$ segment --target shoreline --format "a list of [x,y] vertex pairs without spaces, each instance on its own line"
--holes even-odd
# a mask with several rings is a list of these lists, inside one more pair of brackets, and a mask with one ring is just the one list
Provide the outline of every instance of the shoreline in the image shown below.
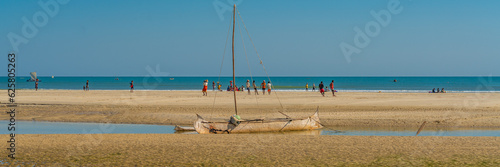
[[[421,93],[440,94],[444,94],[442,93],[432,93],[426,90],[336,90],[339,91],[335,93],[337,93],[341,92],[350,93]],[[455,90],[446,90],[445,94],[446,93],[500,93],[500,90],[488,91],[463,90],[459,91]],[[168,90],[145,89],[144,89],[135,89],[134,92],[137,91],[146,91],[144,92],[151,91],[187,91],[200,92],[203,90],[199,89],[190,89]],[[313,90],[306,91],[302,89],[277,89],[279,90],[274,89],[271,91],[282,92],[306,92],[319,93],[319,90],[311,91]],[[52,91],[82,91],[82,89],[46,89],[40,88],[37,90]],[[130,91],[130,89],[92,89],[89,91]],[[32,91],[36,90],[30,88],[28,89],[15,89],[18,90],[24,90]],[[218,91],[219,92],[228,92],[230,91],[223,90],[222,91]],[[246,93],[247,90],[243,91],[236,91],[239,92]],[[217,91],[213,91],[209,89],[208,92],[217,92]],[[0,89],[0,91],[5,91],[8,89]],[[260,87],[257,91],[261,91]],[[251,92],[255,91],[252,88]],[[330,90],[329,92],[325,92],[327,93],[331,92]]]

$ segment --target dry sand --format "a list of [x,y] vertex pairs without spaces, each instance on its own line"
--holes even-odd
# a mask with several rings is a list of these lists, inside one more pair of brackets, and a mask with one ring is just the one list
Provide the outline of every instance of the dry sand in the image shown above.
[[[17,161],[32,164],[51,166],[67,165],[76,166],[131,166],[135,165],[166,166],[202,166],[225,165],[229,166],[316,165],[320,166],[341,165],[427,166],[438,165],[461,166],[466,165],[500,166],[500,137],[427,137],[327,136],[260,134],[218,135],[146,134],[88,134],[86,135],[17,135]],[[266,117],[284,117],[276,111],[281,110],[280,100],[286,114],[296,118],[308,116],[319,106],[321,121],[328,126],[347,126],[414,127],[416,131],[423,121],[427,121],[427,126],[478,127],[493,127],[500,128],[500,93],[455,93],[439,94],[417,93],[361,93],[339,92],[336,97],[321,97],[318,92],[278,92],[279,100],[273,95],[248,95],[243,92],[238,92],[238,107],[239,115],[246,119]],[[16,99],[18,104],[16,120],[91,122],[98,122],[185,125],[192,125],[196,112],[208,119],[227,119],[234,111],[232,92],[209,92],[209,97],[203,97],[200,91],[137,91],[133,93],[126,91],[92,91],[88,92],[69,90],[18,90]],[[2,98],[0,107],[6,112],[7,98]],[[4,156],[0,160],[7,162],[7,150],[3,149]],[[8,120],[8,114],[0,114],[0,120]],[[8,135],[1,135],[1,141],[8,141]],[[6,94],[4,89],[0,93]]]
[[[472,166],[500,166],[500,137],[403,137],[391,136],[387,137],[377,136],[328,136],[256,134],[208,135],[152,134],[115,134],[73,135],[67,134],[65,135],[19,135],[17,158],[18,163],[25,162],[24,166],[31,166],[35,163],[39,166],[163,166],[315,166],[456,166],[474,165]],[[1,135],[0,140],[4,141],[8,140],[8,135]],[[6,151],[1,152],[7,155]]]

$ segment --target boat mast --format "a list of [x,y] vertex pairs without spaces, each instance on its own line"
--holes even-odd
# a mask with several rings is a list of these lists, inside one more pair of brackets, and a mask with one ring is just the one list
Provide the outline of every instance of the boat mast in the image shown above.
[[232,56],[233,72],[233,89],[232,87],[234,96],[234,97],[235,110],[236,116],[238,112],[237,111],[236,94],[235,87],[236,87],[235,78],[235,72],[234,55],[234,40],[235,24],[235,14],[236,6],[234,3],[233,10],[233,25],[232,42]]

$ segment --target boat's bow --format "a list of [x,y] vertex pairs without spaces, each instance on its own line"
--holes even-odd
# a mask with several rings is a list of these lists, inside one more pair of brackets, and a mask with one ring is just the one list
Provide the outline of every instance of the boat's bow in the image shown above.
[[315,113],[308,118],[309,119],[311,123],[310,124],[311,129],[318,129],[323,127],[320,121],[319,114],[317,113],[319,113],[318,109]]

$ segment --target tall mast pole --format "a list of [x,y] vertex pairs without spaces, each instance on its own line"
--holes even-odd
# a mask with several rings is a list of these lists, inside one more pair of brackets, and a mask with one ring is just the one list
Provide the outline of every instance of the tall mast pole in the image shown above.
[[233,26],[232,43],[232,56],[233,72],[233,89],[232,87],[234,96],[234,97],[235,110],[236,116],[238,112],[237,111],[236,94],[235,87],[236,87],[235,78],[235,71],[234,54],[234,40],[235,24],[235,14],[236,6],[234,3],[233,10]]

